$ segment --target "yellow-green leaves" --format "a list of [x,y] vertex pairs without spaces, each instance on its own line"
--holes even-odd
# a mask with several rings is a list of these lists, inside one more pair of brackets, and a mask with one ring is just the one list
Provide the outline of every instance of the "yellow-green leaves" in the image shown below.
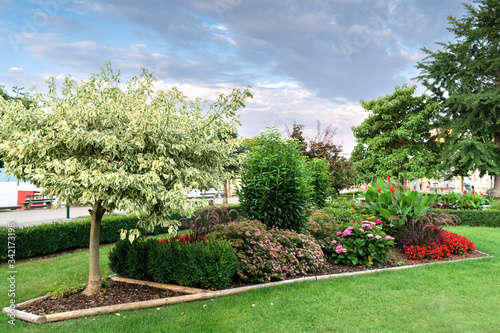
[[56,87],[54,79],[48,81],[48,93],[34,95],[33,100],[37,102],[27,111],[22,104],[0,99],[0,154],[4,156],[6,172],[22,180],[27,180],[44,189],[47,194],[56,195],[60,201],[75,200],[82,202],[101,200],[107,211],[117,208],[138,212],[147,212],[149,217],[143,223],[176,225],[165,219],[172,210],[189,211],[186,193],[193,188],[203,189],[218,186],[225,167],[232,159],[231,155],[239,143],[228,134],[234,133],[239,123],[235,113],[247,97],[252,97],[248,89],[241,91],[237,89],[226,95],[221,94],[215,103],[205,105],[198,101],[190,101],[175,88],[168,91],[154,92],[154,76],[146,70],[123,85],[119,83],[122,75],[113,71],[108,63],[100,72],[83,81],[78,81],[71,77],[65,79],[62,87]]

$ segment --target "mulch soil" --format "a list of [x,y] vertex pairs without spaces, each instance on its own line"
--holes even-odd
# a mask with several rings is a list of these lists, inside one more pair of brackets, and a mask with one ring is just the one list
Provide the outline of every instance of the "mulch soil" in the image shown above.
[[[141,285],[111,281],[109,285],[101,290],[98,295],[89,297],[82,294],[81,290],[68,293],[36,302],[27,307],[22,309],[23,311],[41,315],[112,305],[156,299],[186,295],[185,293],[150,287]],[[454,260],[468,258],[476,258],[485,256],[486,255],[476,251],[462,255],[453,255],[447,258],[436,260],[409,260],[401,248],[394,248],[393,253],[389,255],[391,263],[384,266],[367,267],[365,266],[349,266],[337,265],[327,262],[322,270],[307,276],[316,276],[354,272],[393,267]],[[252,284],[239,281],[235,281],[228,289],[252,285]],[[299,277],[289,278],[294,279]]]

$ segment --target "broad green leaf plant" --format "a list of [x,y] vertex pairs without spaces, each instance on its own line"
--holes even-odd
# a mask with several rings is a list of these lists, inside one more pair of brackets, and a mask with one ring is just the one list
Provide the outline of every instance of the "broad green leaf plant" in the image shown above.
[[185,215],[193,212],[186,194],[192,189],[210,188],[218,185],[229,155],[233,152],[236,144],[231,135],[239,124],[236,111],[244,106],[245,99],[252,96],[248,88],[242,91],[235,89],[228,95],[221,94],[213,104],[202,103],[199,99],[190,102],[177,88],[166,91],[154,91],[155,77],[146,69],[122,85],[120,72],[114,72],[109,62],[88,80],[78,81],[70,76],[66,77],[61,89],[57,89],[54,78],[48,80],[48,93],[35,93],[32,106],[27,111],[21,102],[0,99],[0,155],[4,156],[5,172],[23,181],[28,181],[43,189],[44,194],[56,196],[60,202],[90,202],[92,219],[90,245],[89,282],[84,294],[91,295],[98,294],[100,287],[99,254],[99,229],[103,214],[117,209],[146,214],[139,224],[169,226],[174,233],[179,222],[167,219],[174,209]]
[[369,186],[365,194],[365,199],[374,215],[381,217],[389,227],[389,233],[394,234],[403,226],[406,221],[410,221],[418,219],[420,215],[426,213],[431,207],[435,199],[436,195],[430,195],[423,197],[419,192],[410,190],[391,177],[387,177],[387,181],[379,178]]

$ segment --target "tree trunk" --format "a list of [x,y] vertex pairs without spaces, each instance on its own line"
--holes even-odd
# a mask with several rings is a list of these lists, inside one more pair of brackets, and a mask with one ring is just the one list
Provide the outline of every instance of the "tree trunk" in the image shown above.
[[500,198],[500,174],[498,174],[494,176],[494,181],[493,196],[498,198],[499,196]]
[[229,191],[230,187],[230,180],[226,180],[224,183],[223,190],[223,204],[228,204]]
[[102,217],[107,210],[102,206],[102,200],[97,200],[92,206],[89,210],[91,217],[91,224],[89,248],[89,277],[88,284],[86,288],[83,292],[84,295],[91,296],[98,294],[100,292],[101,284],[101,279],[99,263],[99,246],[100,228]]

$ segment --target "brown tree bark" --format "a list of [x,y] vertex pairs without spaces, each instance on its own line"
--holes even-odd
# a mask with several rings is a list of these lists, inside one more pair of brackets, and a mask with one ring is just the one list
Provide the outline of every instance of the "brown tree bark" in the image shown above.
[[500,174],[499,176],[498,174],[494,176],[494,181],[493,196],[496,197],[500,197]]
[[229,191],[230,185],[230,180],[226,180],[225,182],[224,180],[223,193],[223,204],[228,204]]
[[92,206],[89,210],[91,217],[91,225],[89,247],[89,277],[88,284],[86,288],[83,292],[84,295],[90,296],[98,294],[100,292],[101,284],[101,279],[99,263],[99,246],[100,228],[102,217],[107,210],[102,206],[102,200],[97,200]]

